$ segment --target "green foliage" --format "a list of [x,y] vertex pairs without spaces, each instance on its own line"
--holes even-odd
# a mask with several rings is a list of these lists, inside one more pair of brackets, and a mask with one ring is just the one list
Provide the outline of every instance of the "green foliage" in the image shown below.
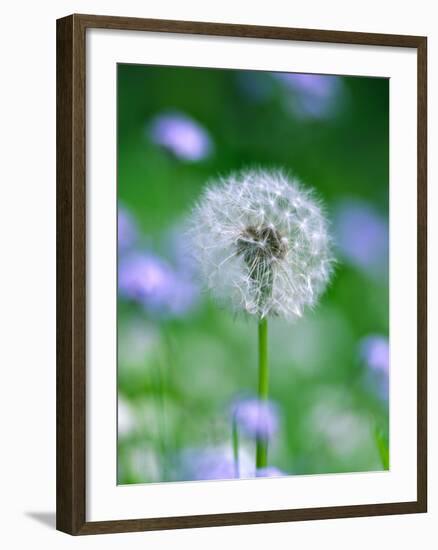
[[375,429],[375,435],[376,443],[378,448],[381,461],[384,470],[389,470],[389,445],[388,436],[385,436],[381,430]]

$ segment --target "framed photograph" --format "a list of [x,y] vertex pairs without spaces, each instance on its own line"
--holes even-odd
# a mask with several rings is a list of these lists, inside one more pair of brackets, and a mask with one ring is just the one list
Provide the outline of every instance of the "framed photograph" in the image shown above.
[[427,66],[425,37],[83,15],[72,15],[57,21],[57,529],[73,535],[426,512],[427,507],[426,378],[426,264]]

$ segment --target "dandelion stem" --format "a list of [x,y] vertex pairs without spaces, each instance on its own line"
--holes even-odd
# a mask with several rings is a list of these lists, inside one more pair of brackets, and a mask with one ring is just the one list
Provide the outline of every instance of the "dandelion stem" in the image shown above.
[[[267,318],[265,317],[260,319],[259,318],[258,331],[259,370],[258,395],[261,402],[268,399],[269,378],[268,357],[268,329]],[[256,451],[256,469],[267,467],[267,440],[261,437],[257,438]]]

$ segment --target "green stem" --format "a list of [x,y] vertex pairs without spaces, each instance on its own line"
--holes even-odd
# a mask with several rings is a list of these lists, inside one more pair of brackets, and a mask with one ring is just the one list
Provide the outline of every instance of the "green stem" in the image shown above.
[[232,424],[232,438],[233,456],[235,473],[235,477],[238,478],[240,477],[239,464],[239,439],[237,421],[236,423],[235,415],[233,415]]
[[375,428],[374,432],[375,436],[376,443],[378,448],[380,458],[384,470],[389,470],[389,445],[388,438],[385,438],[381,430]]
[[[258,329],[258,342],[259,364],[258,396],[260,401],[268,400],[269,380],[268,355],[268,328],[267,319],[266,317],[259,320]],[[267,440],[258,437],[256,447],[256,469],[267,467]]]
[[168,463],[170,451],[169,436],[167,428],[166,400],[165,396],[167,395],[169,377],[167,372],[172,362],[171,342],[166,331],[162,326],[162,333],[163,337],[162,344],[162,351],[156,365],[155,374],[155,382],[157,387],[156,396],[157,418],[158,434],[157,434],[160,457],[161,481],[167,481],[168,477]]
[[165,402],[164,396],[165,390],[165,376],[163,371],[165,366],[160,364],[161,360],[157,364],[156,373],[157,393],[156,397],[157,403],[158,436],[160,453],[161,481],[167,481],[167,455],[166,432],[166,425]]

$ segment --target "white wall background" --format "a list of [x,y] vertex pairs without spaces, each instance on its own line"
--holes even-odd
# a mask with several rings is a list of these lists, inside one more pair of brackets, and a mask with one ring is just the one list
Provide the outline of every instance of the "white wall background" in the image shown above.
[[432,184],[438,174],[436,122],[438,89],[438,32],[435,2],[426,0],[404,3],[399,0],[361,0],[357,2],[342,0],[308,0],[302,3],[273,0],[262,2],[240,0],[209,2],[198,0],[105,1],[91,0],[40,2],[16,0],[2,7],[0,110],[1,147],[0,228],[1,247],[0,290],[1,338],[0,447],[0,540],[4,548],[96,548],[103,544],[109,549],[125,545],[131,548],[166,548],[170,546],[198,548],[269,548],[386,549],[436,548],[438,533],[438,432],[434,423],[438,410],[438,399],[433,398],[438,390],[437,347],[430,329],[430,407],[429,453],[430,501],[428,515],[402,516],[325,521],[73,538],[54,531],[55,487],[55,19],[74,12],[286,26],[425,35],[429,36],[429,131],[430,291],[430,327],[438,327],[437,254],[438,192]]

